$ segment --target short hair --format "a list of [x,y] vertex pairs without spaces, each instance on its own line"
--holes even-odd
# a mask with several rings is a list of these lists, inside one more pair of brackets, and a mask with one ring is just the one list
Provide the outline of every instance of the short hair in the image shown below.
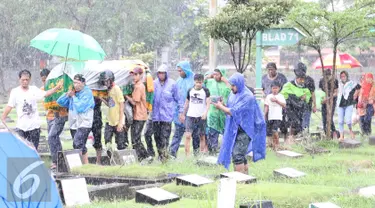
[[85,82],[85,79],[83,75],[81,74],[77,74],[74,76],[74,80],[79,80],[77,81]]
[[194,77],[194,81],[203,81],[204,80],[204,76],[201,74],[195,74]]
[[31,79],[31,72],[29,70],[23,69],[25,70],[21,70],[18,74],[19,78],[23,77],[21,76],[24,75],[28,75]]
[[49,75],[50,71],[49,69],[45,68],[40,71],[40,75],[41,77],[46,76],[47,77]]
[[279,87],[280,89],[281,85],[280,82],[276,80],[274,80],[271,84],[271,88],[274,87]]
[[266,65],[266,69],[270,68],[274,68],[276,71],[277,69],[276,63],[272,62],[270,62]]
[[340,71],[340,76],[343,74],[345,74],[348,79],[349,77],[349,75],[347,71],[342,71],[341,73]]

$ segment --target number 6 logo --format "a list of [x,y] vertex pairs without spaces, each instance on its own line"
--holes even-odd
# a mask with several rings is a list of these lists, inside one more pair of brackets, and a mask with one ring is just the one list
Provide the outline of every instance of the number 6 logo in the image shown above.
[[[17,176],[13,185],[13,191],[16,196],[21,199],[29,199],[29,197],[33,195],[37,190],[40,184],[40,180],[39,176],[35,174],[31,174],[27,175],[28,173],[42,164],[43,164],[43,161],[36,161],[28,166]],[[32,185],[28,190],[24,191],[24,193],[20,193],[20,191],[22,183],[32,178],[34,181]]]

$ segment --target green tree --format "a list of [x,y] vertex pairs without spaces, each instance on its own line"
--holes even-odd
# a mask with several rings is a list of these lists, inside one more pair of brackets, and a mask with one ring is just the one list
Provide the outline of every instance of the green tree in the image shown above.
[[205,25],[207,29],[207,33],[213,38],[222,40],[229,45],[234,65],[238,72],[243,73],[247,68],[250,62],[253,41],[257,32],[268,28],[282,21],[293,5],[292,1],[286,0],[256,0],[252,1],[230,1],[215,17],[208,19]]

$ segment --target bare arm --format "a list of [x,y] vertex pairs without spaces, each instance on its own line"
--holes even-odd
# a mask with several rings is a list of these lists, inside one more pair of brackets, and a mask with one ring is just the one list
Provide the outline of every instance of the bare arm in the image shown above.
[[108,107],[109,107],[108,102],[104,99],[102,97],[98,98]]
[[312,102],[313,108],[317,109],[316,108],[316,97],[315,92],[312,92]]
[[184,106],[183,116],[184,115],[186,115],[189,107],[189,100],[186,99]]
[[9,106],[6,106],[6,107],[3,113],[1,120],[5,123],[5,121],[8,115],[11,111],[13,108]]
[[62,88],[63,84],[63,83],[61,80],[55,87],[47,91],[46,90],[45,97],[47,97],[53,94]]
[[221,78],[221,79],[227,86],[227,87],[231,88],[231,85],[228,80],[224,77]]
[[264,116],[267,121],[268,119],[267,120],[268,117],[269,106],[268,105],[264,105]]
[[127,95],[126,94],[126,99],[133,105],[135,105],[135,102],[131,96]]
[[231,114],[230,109],[225,106],[220,102],[216,103],[213,103],[214,106],[218,109],[222,111],[228,115],[232,116],[232,112]]
[[202,118],[204,121],[207,117],[210,106],[211,101],[209,97],[207,98],[206,99],[206,110],[203,116],[202,117]]

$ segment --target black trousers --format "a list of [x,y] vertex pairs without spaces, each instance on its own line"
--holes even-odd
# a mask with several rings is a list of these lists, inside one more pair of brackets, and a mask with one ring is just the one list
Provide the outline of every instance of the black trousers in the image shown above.
[[101,150],[102,148],[102,144],[101,140],[102,136],[102,126],[103,128],[102,118],[101,105],[97,106],[95,106],[94,110],[93,123],[91,131],[92,131],[94,139],[94,142],[93,147],[97,150]]
[[[327,108],[327,104],[322,104],[321,113],[322,111],[323,128],[325,133],[327,134],[327,127],[326,129],[327,121],[328,112]],[[332,108],[332,113],[330,114],[332,114],[330,119],[331,121],[331,132],[335,132],[336,130],[335,125],[333,120],[333,116],[335,111],[336,104],[336,100],[334,100]]]
[[166,160],[168,156],[168,152],[167,151],[170,135],[171,135],[172,123],[168,122],[153,122],[154,139],[155,139],[156,144],[159,157],[159,158],[161,161],[165,161]]
[[141,161],[146,158],[148,157],[148,155],[147,151],[144,146],[141,140],[142,131],[145,123],[145,121],[140,121],[134,120],[132,125],[131,128],[131,137],[133,149],[135,149],[136,152],[138,156],[139,161]]
[[33,144],[36,150],[38,150],[39,141],[40,137],[40,128],[31,130],[29,131],[24,131],[20,129],[15,129],[15,130],[17,134]]
[[117,149],[120,150],[126,149],[127,145],[127,144],[125,141],[125,131],[119,132],[117,130],[117,126],[111,126],[107,123],[106,123],[104,136],[105,138],[105,144],[106,144],[113,141],[112,140],[113,135],[115,135],[115,141],[117,145]]

